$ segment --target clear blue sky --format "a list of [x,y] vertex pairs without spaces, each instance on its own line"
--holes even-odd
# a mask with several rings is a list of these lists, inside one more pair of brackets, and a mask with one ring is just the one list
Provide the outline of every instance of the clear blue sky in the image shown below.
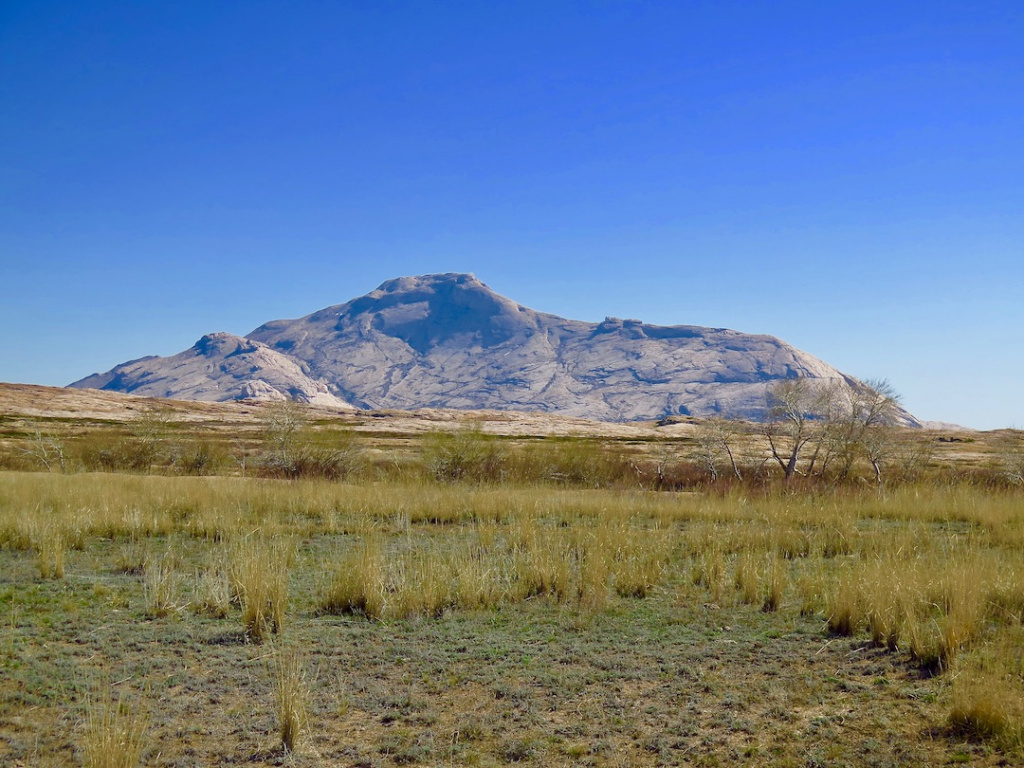
[[986,428],[1024,425],[1024,6],[1008,2],[387,2],[61,2],[3,0],[0,20],[0,380],[60,385],[137,356],[177,353],[211,330],[245,334],[266,320],[298,316],[361,295],[392,276],[470,270],[499,292],[536,309],[594,322],[610,314],[663,324],[699,324],[773,334],[859,377],[888,377],[917,416]]

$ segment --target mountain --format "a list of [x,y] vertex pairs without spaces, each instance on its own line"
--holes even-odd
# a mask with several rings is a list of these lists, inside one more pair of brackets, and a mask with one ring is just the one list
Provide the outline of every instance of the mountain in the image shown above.
[[160,396],[212,400],[252,397],[332,398],[362,408],[439,408],[544,411],[608,421],[628,421],[681,415],[759,418],[764,414],[766,384],[781,378],[808,377],[856,385],[856,381],[820,360],[771,337],[695,326],[659,326],[614,318],[594,323],[571,320],[529,309],[491,290],[471,274],[438,274],[389,280],[369,294],[295,320],[276,320],[260,326],[243,339],[225,334],[208,335],[190,350],[169,358],[144,358],[74,383],[73,387],[93,387]]

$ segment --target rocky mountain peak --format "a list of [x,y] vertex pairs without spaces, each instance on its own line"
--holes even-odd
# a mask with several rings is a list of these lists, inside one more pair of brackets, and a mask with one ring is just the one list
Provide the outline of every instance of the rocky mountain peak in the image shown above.
[[[508,340],[531,324],[527,310],[509,299],[496,293],[471,274],[448,273],[400,278],[387,281],[369,294],[337,307],[328,314],[336,317],[335,328],[340,331],[353,326],[368,329],[401,340],[418,353],[425,354],[434,347],[447,344],[495,346]],[[314,322],[325,319],[324,313],[316,313],[309,319]],[[260,328],[251,335],[261,338]]]
[[226,356],[256,351],[258,347],[256,343],[248,339],[224,332],[216,332],[202,336],[191,349],[198,354],[206,356],[214,356],[221,355]]
[[370,408],[443,408],[545,411],[608,421],[655,419],[676,414],[757,418],[764,416],[766,386],[778,379],[807,376],[853,386],[856,382],[826,363],[769,336],[689,325],[661,326],[611,316],[599,323],[571,320],[532,310],[494,291],[471,274],[445,273],[391,279],[368,294],[297,319],[269,321],[243,338],[221,333],[205,335],[192,349],[174,357],[137,360],[72,384],[161,396],[224,400],[242,397],[281,397]]

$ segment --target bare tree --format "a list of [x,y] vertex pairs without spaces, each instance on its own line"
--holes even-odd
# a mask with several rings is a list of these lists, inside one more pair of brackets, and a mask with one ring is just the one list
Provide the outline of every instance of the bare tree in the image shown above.
[[62,438],[51,434],[43,434],[37,429],[24,450],[25,455],[41,464],[49,473],[56,467],[63,473],[67,471],[67,465],[64,442]]
[[718,466],[728,462],[731,472],[737,479],[742,480],[742,474],[737,462],[734,444],[741,430],[740,426],[737,422],[718,417],[705,420],[698,425],[696,433],[697,446],[696,457],[708,470],[713,480],[717,480],[719,475]]
[[308,420],[302,405],[292,400],[271,402],[265,406],[261,419],[263,436],[274,462],[283,468],[291,465],[296,441],[307,424]]
[[131,438],[126,441],[125,449],[131,457],[131,463],[144,470],[149,468],[155,461],[166,457],[168,450],[167,443],[168,435],[173,425],[174,412],[168,406],[158,405],[139,412],[129,423]]
[[804,474],[797,469],[801,454],[808,443],[821,439],[829,413],[833,408],[836,389],[834,384],[816,381],[808,378],[781,379],[767,388],[768,417],[764,424],[764,433],[768,440],[772,456],[782,469],[786,480],[790,480],[795,474]]
[[895,439],[893,449],[887,462],[903,482],[918,478],[932,459],[934,450],[931,441],[927,439],[922,439],[918,436],[910,434],[909,430],[901,430]]
[[884,380],[866,380],[861,387],[855,388],[850,414],[856,425],[855,432],[858,436],[859,445],[872,467],[878,484],[882,484],[881,466],[898,452],[899,438],[897,428],[900,411],[900,396],[889,382]]
[[[901,412],[899,395],[887,380],[876,380],[840,382],[798,378],[778,381],[768,388],[768,417],[765,428],[772,456],[782,469],[787,480],[796,474],[824,476],[838,463],[837,478],[847,478],[856,461],[863,456],[870,464],[880,484],[882,467],[898,450],[897,426]],[[802,471],[799,466],[803,452],[810,453]]]
[[655,480],[657,489],[662,489],[668,485],[668,479],[669,467],[677,461],[679,457],[674,443],[666,441],[658,444],[652,452],[652,456],[655,466]]
[[829,430],[835,452],[842,462],[839,475],[842,480],[848,476],[858,456],[863,455],[872,466],[877,482],[881,483],[881,464],[895,453],[897,440],[896,426],[899,420],[900,408],[900,396],[889,382],[883,379],[870,379],[863,382],[853,382],[837,407]]

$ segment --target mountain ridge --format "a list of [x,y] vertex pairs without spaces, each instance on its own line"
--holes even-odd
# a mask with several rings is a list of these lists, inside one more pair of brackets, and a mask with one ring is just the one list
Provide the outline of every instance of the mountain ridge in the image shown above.
[[544,411],[608,421],[632,421],[678,415],[760,418],[764,416],[766,384],[777,379],[806,377],[856,386],[857,380],[772,336],[688,325],[662,326],[609,317],[599,323],[573,320],[530,309],[490,289],[470,273],[446,273],[389,279],[367,294],[296,319],[268,321],[243,337],[213,333],[177,356],[142,358],[72,383],[73,387],[95,387],[159,396],[223,401],[241,397],[288,398],[327,404],[332,397],[340,407],[417,409],[438,408]]

